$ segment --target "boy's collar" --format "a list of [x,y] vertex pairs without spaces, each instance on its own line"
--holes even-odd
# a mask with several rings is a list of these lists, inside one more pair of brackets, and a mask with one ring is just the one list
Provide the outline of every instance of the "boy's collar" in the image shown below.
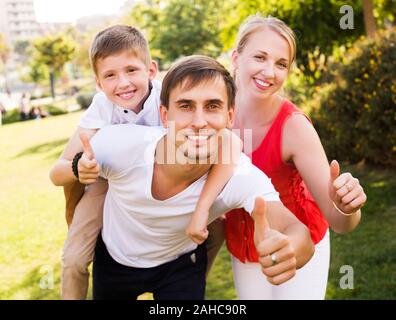
[[148,98],[150,97],[152,89],[153,88],[152,81],[149,80],[149,91],[147,96],[143,102],[142,103],[142,110],[144,109],[144,105]]

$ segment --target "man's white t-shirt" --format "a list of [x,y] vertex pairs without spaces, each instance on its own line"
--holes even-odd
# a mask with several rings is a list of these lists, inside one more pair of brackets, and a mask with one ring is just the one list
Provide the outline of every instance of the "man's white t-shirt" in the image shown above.
[[[102,236],[108,250],[113,259],[121,264],[132,267],[145,268],[157,266],[175,259],[181,255],[195,249],[197,245],[185,234],[185,230],[190,220],[207,177],[206,173],[183,191],[163,201],[153,198],[151,190],[154,160],[157,143],[167,133],[166,129],[159,127],[148,127],[129,124],[108,126],[99,131],[91,140],[92,147],[96,158],[100,165],[101,176],[108,179],[109,186],[104,205],[104,216]],[[209,222],[213,221],[221,215],[235,208],[243,208],[251,214],[256,196],[263,196],[266,201],[280,201],[279,196],[267,176],[252,164],[250,159],[243,153],[236,171],[210,209]]]
[[86,129],[100,129],[111,124],[118,124],[131,123],[148,126],[160,126],[161,124],[159,113],[160,103],[161,82],[154,80],[151,82],[152,86],[150,94],[143,105],[143,109],[137,114],[133,111],[113,104],[102,91],[97,93],[94,97],[92,102],[81,118],[79,126]]

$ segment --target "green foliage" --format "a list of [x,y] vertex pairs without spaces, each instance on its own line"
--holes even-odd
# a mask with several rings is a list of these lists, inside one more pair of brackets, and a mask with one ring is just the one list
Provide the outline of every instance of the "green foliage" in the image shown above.
[[351,42],[364,33],[363,17],[361,1],[357,0],[349,1],[347,4],[353,7],[354,13],[354,30],[341,30],[339,23],[342,16],[339,12],[341,7],[346,2],[338,0],[282,0],[284,1],[272,0],[265,1],[253,0],[241,1],[233,0],[233,4],[232,12],[227,24],[222,32],[222,39],[225,45],[225,49],[229,49],[233,47],[239,26],[247,16],[254,14],[259,13],[265,16],[270,15],[281,19],[295,31],[297,37],[298,57],[299,60],[306,68],[308,64],[308,54],[314,52],[318,46],[323,54],[331,54],[334,47]]
[[163,11],[162,22],[167,22],[162,24],[158,41],[154,41],[153,46],[159,48],[163,54],[166,61],[172,61],[181,56],[193,54],[204,54],[215,57],[220,54],[221,45],[218,37],[219,31],[219,17],[218,13],[219,3],[209,0],[198,0],[194,1],[186,0],[170,0],[168,4]]
[[379,27],[385,27],[390,24],[395,24],[395,19],[396,7],[395,0],[374,0],[373,2],[374,6],[373,13],[377,23]]
[[94,37],[94,35],[90,33],[84,34],[79,34],[75,36],[77,39],[76,47],[75,56],[72,62],[73,64],[73,68],[74,74],[82,75],[92,77],[93,73],[91,69],[89,58],[89,49],[92,41]]
[[25,64],[26,62],[29,58],[29,49],[31,44],[29,40],[25,40],[21,39],[22,40],[17,40],[14,44],[14,51],[17,55],[18,56],[18,60],[22,63]]
[[19,54],[22,55],[26,55],[27,53],[27,51],[30,45],[30,41],[28,40],[17,40],[14,45],[14,51]]
[[159,48],[154,48],[153,43],[158,36],[157,32],[160,30],[160,20],[161,10],[160,8],[166,5],[166,1],[162,0],[148,0],[142,1],[136,3],[130,13],[125,16],[123,23],[132,25],[138,27],[145,35],[149,43],[151,50],[151,54],[152,58],[158,61],[161,67],[161,61],[163,60],[163,56]]
[[68,112],[63,109],[58,107],[58,106],[50,104],[51,105],[47,105],[42,108],[44,112],[45,111],[48,112],[49,115],[55,116],[62,115],[67,113]]
[[170,0],[162,1],[151,1],[141,2],[134,6],[127,22],[131,23],[146,31],[146,35],[152,48],[153,57],[162,63],[169,63],[182,56],[194,54],[203,54],[215,57],[220,54],[222,47],[219,37],[224,5],[225,1],[197,0],[193,1],[187,0]]
[[73,59],[74,54],[76,47],[75,42],[65,34],[60,34],[56,35],[49,35],[45,37],[36,39],[33,43],[32,59],[30,63],[31,68],[41,68],[40,72],[32,70],[30,76],[35,79],[43,79],[42,74],[44,66],[49,69],[48,70],[51,88],[51,93],[54,98],[55,94],[54,85],[55,80],[61,73],[65,64]]
[[7,111],[4,115],[3,113],[2,120],[2,125],[12,123],[20,121],[20,114],[18,110],[16,109],[12,109],[14,110]]
[[36,54],[35,59],[39,64],[43,64],[47,66],[54,71],[60,71],[66,63],[72,59],[75,51],[75,45],[73,41],[64,34],[60,34],[58,35],[49,35],[45,37],[41,38],[35,40],[33,44]]
[[342,161],[350,161],[355,162],[364,160],[370,163],[385,165],[396,166],[396,73],[394,64],[396,60],[396,28],[379,31],[375,39],[371,40],[363,38],[356,43],[347,53],[329,62],[328,70],[323,77],[321,90],[316,93],[311,103],[313,109],[312,117],[328,154]]
[[291,70],[285,85],[285,91],[287,96],[297,105],[305,111],[310,112],[307,108],[308,102],[315,93],[321,90],[320,84],[325,70],[327,69],[327,57],[317,48],[312,52],[308,52],[307,55],[308,60],[306,68],[302,63],[299,67],[294,65]]
[[30,60],[28,63],[29,69],[29,73],[26,74],[21,77],[21,80],[25,82],[32,82],[36,84],[44,84],[44,82],[48,81],[49,77],[49,70],[47,66],[43,64],[39,63],[39,61],[35,60]]
[[[3,125],[18,122],[20,121],[20,113],[18,109],[14,109],[6,112],[3,116],[2,121]],[[63,109],[55,105],[49,105],[41,106],[42,111],[52,116],[62,115],[67,113],[67,111],[63,110]]]
[[87,93],[85,93],[78,95],[76,99],[78,104],[80,105],[82,109],[87,109],[90,105],[92,102],[93,98],[95,94],[96,93],[89,92]]

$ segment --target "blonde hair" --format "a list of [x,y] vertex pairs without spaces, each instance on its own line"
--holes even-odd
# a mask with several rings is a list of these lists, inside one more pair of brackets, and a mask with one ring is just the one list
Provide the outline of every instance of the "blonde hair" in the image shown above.
[[246,20],[242,24],[239,29],[236,44],[236,52],[241,53],[246,45],[251,35],[257,31],[267,27],[274,31],[284,38],[288,42],[290,50],[290,62],[289,69],[291,65],[292,65],[296,58],[296,38],[295,34],[292,29],[288,26],[281,20],[277,18],[270,16],[264,17],[259,14],[248,16]]
[[147,68],[149,68],[151,61],[149,46],[147,41],[142,33],[135,27],[124,25],[114,25],[103,30],[96,35],[90,49],[90,63],[96,75],[97,73],[97,61],[125,50],[129,52],[144,62]]

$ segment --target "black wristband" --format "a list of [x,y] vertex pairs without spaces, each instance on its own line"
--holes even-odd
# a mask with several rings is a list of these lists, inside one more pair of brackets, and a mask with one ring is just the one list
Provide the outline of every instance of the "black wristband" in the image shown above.
[[83,152],[78,152],[74,157],[72,161],[72,169],[73,173],[77,179],[79,179],[78,166],[78,162],[82,156],[83,154]]

